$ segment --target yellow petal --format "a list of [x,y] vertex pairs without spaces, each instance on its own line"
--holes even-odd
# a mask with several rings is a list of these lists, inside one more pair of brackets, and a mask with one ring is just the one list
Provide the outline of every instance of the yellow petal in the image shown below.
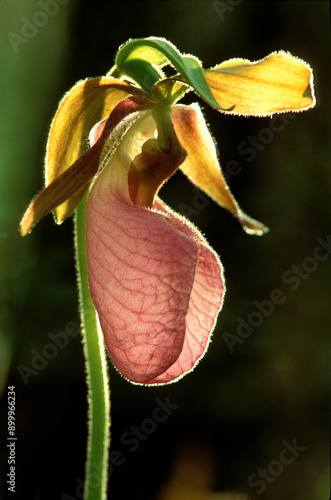
[[277,53],[273,53],[260,61],[252,62],[242,59],[231,59],[211,69],[205,71],[205,77],[218,104],[223,108],[235,107],[230,113],[234,114],[263,116],[278,112],[299,111],[313,107],[315,103],[313,84],[313,74],[309,65],[300,59],[282,51]]
[[[73,164],[86,150],[88,134],[95,123],[109,115],[116,105],[130,94],[144,94],[141,90],[122,81],[111,78],[103,77],[87,79],[79,82],[65,95],[60,104],[52,123],[48,139],[45,168],[46,176],[46,186],[50,184]],[[81,200],[86,190],[86,186],[53,210],[57,222],[60,223],[73,212]]]
[[263,224],[249,217],[240,209],[227,184],[221,172],[218,161],[216,148],[212,138],[209,132],[199,106],[195,103],[190,106],[174,106],[172,114],[172,119],[176,133],[181,144],[187,151],[188,155],[185,161],[181,164],[180,168],[187,176],[190,180],[221,206],[233,213],[239,220],[246,231],[251,234],[261,235],[268,230]]
[[[33,200],[28,207],[24,215],[20,224],[20,231],[22,236],[25,236],[38,221],[52,210],[64,206],[67,210],[65,217],[71,215],[68,212],[69,208],[74,210],[88,188],[93,178],[97,172],[101,164],[105,159],[105,155],[109,159],[118,146],[123,136],[123,121],[131,114],[138,114],[154,106],[150,100],[142,96],[133,96],[123,100],[117,105],[108,118],[101,121],[94,132],[93,145],[71,165],[64,171],[49,183]],[[76,204],[76,199],[81,195]],[[69,199],[70,205],[66,204]]]

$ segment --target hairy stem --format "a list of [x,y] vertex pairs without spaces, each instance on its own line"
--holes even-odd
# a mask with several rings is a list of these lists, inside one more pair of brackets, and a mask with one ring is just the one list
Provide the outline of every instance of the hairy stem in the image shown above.
[[96,312],[89,291],[87,269],[85,212],[87,194],[75,212],[75,250],[82,333],[85,358],[86,373],[88,390],[88,434],[85,484],[84,489],[84,500],[105,500],[107,496],[108,472],[108,461],[110,438],[110,394],[108,381],[107,362],[103,336],[98,324]]

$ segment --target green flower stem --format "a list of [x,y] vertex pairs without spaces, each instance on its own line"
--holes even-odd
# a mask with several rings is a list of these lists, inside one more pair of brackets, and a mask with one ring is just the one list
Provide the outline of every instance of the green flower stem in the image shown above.
[[[108,472],[108,460],[110,440],[110,396],[108,380],[107,361],[102,332],[98,326],[96,312],[89,291],[87,270],[85,214],[87,194],[76,210],[75,219],[75,249],[81,320],[87,379],[89,412],[86,470],[84,493],[84,500],[105,500],[107,496]],[[97,481],[96,474],[99,476]]]
[[158,106],[152,113],[154,119],[156,123],[158,135],[158,139],[161,149],[165,152],[169,152],[174,145],[179,143],[178,141],[171,118],[171,113],[172,109],[170,105],[167,104],[162,106]]

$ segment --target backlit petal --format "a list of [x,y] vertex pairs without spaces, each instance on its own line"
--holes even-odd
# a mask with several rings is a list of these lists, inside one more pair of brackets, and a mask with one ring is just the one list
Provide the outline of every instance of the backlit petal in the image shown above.
[[181,164],[180,168],[190,180],[221,206],[232,212],[239,220],[248,233],[253,234],[261,235],[268,230],[263,224],[248,216],[242,211],[229,189],[220,169],[218,161],[216,147],[207,127],[199,106],[196,104],[188,106],[174,106],[172,114],[172,118],[176,133],[179,140],[188,153],[186,160]]
[[234,114],[263,116],[278,112],[299,111],[313,107],[315,102],[312,71],[309,65],[300,59],[282,51],[277,53],[273,53],[259,61],[253,62],[242,59],[232,59],[205,71],[205,77],[218,104],[223,108],[235,107],[230,113]]
[[[52,123],[48,140],[45,164],[46,176],[46,185],[48,185],[66,170],[86,151],[88,134],[95,123],[108,116],[119,102],[131,94],[139,95],[144,94],[141,90],[126,83],[112,78],[103,77],[101,78],[91,78],[78,82],[64,97],[61,101]],[[61,222],[72,213],[84,195],[85,189],[83,189],[53,210],[57,222]]]
[[[135,120],[135,118],[145,110],[153,106],[152,102],[142,96],[132,96],[122,101],[117,105],[108,118],[101,121],[93,129],[92,139],[93,143],[90,148],[69,167],[58,176],[39,193],[30,204],[23,216],[20,226],[21,235],[25,236],[38,221],[52,210],[56,208],[68,200],[71,202],[66,207],[73,211],[81,199],[78,195],[83,196],[87,189],[92,179],[97,172],[106,153],[109,158],[118,146],[126,128]],[[65,216],[64,218],[69,216],[70,212],[66,211]],[[58,222],[62,222],[61,218]]]
[[224,288],[221,265],[216,255],[208,246],[198,231],[181,217],[173,213],[157,199],[152,209],[137,207],[131,201],[128,186],[128,175],[131,163],[143,141],[154,137],[155,126],[149,117],[135,124],[124,139],[114,156],[92,185],[86,207],[87,239],[87,252],[90,292],[97,311],[108,351],[115,366],[125,377],[134,382],[144,384],[166,383],[177,379],[192,369],[206,350],[217,315],[222,303]]
[[197,246],[198,258],[186,318],[186,327],[185,338],[182,350],[176,362],[163,373],[148,383],[150,384],[170,382],[176,380],[193,369],[205,353],[209,344],[218,314],[221,310],[225,288],[222,266],[217,255],[212,249],[196,227],[174,212],[157,198],[154,207],[166,215],[176,228],[194,240]]

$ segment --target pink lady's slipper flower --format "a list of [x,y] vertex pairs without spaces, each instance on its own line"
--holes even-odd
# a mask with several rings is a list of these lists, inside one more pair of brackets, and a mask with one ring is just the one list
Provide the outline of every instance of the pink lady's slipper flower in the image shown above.
[[[119,50],[111,76],[80,81],[62,100],[51,127],[46,155],[46,187],[30,205],[21,223],[21,233],[25,235],[39,219],[52,210],[58,223],[71,215],[86,193],[86,248],[90,291],[111,360],[124,377],[134,382],[149,385],[171,382],[190,372],[205,353],[222,304],[225,287],[222,266],[218,257],[195,226],[164,204],[158,193],[163,183],[180,168],[194,184],[237,217],[249,234],[264,234],[266,226],[245,215],[230,192],[219,167],[216,148],[198,104],[183,106],[176,103],[185,92],[192,89],[209,104],[226,113],[263,116],[278,112],[306,110],[315,104],[311,70],[306,63],[281,51],[255,63],[236,58],[209,70],[203,70],[200,62],[194,57],[181,54],[164,39],[151,38],[140,41],[130,41]],[[161,68],[170,63],[179,71],[175,77],[166,78]],[[86,150],[84,139],[89,129],[90,147]],[[141,58],[145,49],[148,63]]]

